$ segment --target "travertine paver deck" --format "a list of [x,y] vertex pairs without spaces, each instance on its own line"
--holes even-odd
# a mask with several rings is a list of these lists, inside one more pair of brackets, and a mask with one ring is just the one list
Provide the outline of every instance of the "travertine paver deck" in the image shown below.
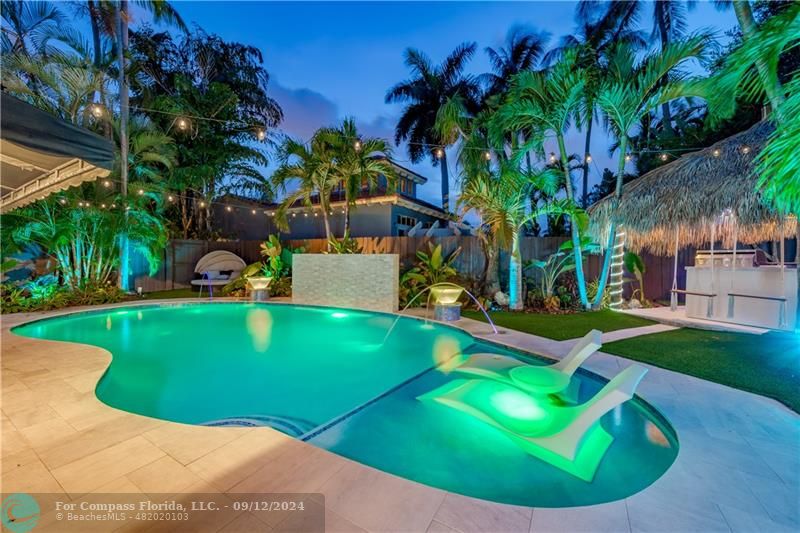
[[[92,389],[110,360],[107,352],[95,347],[23,338],[9,334],[9,328],[24,321],[59,313],[41,313],[2,317],[2,491],[57,492],[76,499],[91,491],[161,493],[204,492],[322,492],[325,496],[326,525],[329,531],[694,531],[797,531],[800,491],[800,417],[775,401],[654,367],[639,388],[642,396],[664,412],[678,431],[681,448],[674,466],[649,488],[625,500],[586,508],[549,509],[509,506],[473,499],[415,483],[349,460],[267,428],[209,428],[166,422],[116,410],[99,402]],[[191,524],[192,531],[278,531],[297,528],[291,516],[228,512],[219,514],[213,523]],[[492,338],[485,324],[464,319],[459,325],[477,336],[559,358],[571,345],[513,331]],[[589,369],[608,377],[630,363],[626,359],[599,353],[587,362]],[[38,531],[54,530],[53,517],[43,516]]]

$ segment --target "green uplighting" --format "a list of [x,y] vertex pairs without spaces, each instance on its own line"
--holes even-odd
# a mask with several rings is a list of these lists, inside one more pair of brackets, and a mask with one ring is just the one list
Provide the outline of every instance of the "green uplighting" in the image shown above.
[[508,388],[492,393],[488,400],[494,408],[505,415],[519,420],[536,421],[544,419],[547,415],[543,408],[537,403],[535,399],[516,389]]

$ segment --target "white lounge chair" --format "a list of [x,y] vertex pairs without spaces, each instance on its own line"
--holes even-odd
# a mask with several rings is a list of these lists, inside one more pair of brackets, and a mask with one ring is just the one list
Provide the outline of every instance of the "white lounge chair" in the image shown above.
[[502,431],[526,452],[587,482],[591,482],[602,459],[613,441],[613,437],[605,431],[599,422],[603,415],[632,398],[639,383],[648,370],[644,366],[632,365],[620,373],[608,383],[590,400],[580,405],[565,406],[546,397],[536,397],[506,383],[487,379],[456,379],[433,391],[419,397],[418,400],[432,400],[466,413]]
[[586,359],[602,347],[601,332],[597,330],[592,330],[579,340],[566,356],[558,362],[549,366],[530,365],[511,357],[494,354],[476,354],[471,356],[452,371],[457,373],[478,376],[510,384],[533,394],[556,394],[566,390],[570,384],[572,376]]
[[209,253],[203,256],[198,262],[195,267],[194,272],[202,277],[192,280],[191,284],[197,286],[206,287],[210,290],[216,286],[223,286],[229,283],[231,279],[236,279],[247,265],[241,258],[231,252],[223,250],[217,250]]

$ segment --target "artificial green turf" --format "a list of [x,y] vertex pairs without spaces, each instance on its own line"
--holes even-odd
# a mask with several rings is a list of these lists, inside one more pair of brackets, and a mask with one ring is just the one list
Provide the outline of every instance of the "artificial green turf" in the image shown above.
[[[489,313],[492,321],[499,326],[557,340],[563,340],[581,337],[594,328],[604,332],[651,325],[655,322],[628,314],[605,310],[582,312],[567,314],[552,314],[498,311]],[[462,315],[469,318],[486,321],[484,316],[480,311],[464,310]]]
[[[198,298],[198,292],[194,291],[190,288],[183,288],[181,289],[166,290],[147,293],[143,296],[147,299],[161,299],[184,298]],[[207,295],[205,288],[203,293]]]
[[772,332],[762,335],[709,331],[685,328],[627,339],[603,345],[602,351],[664,368],[777,399],[795,411],[800,413],[800,334]]

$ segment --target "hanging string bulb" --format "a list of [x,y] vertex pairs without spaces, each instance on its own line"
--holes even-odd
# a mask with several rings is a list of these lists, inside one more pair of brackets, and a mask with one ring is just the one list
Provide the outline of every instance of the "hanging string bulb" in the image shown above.
[[102,117],[104,113],[102,105],[98,103],[93,103],[89,106],[89,110],[92,116],[98,119]]
[[549,156],[549,160],[551,164],[556,162],[556,155],[554,152],[550,152]]
[[361,140],[357,139],[356,140],[354,143],[354,149],[357,153],[358,152],[361,150],[362,146]]
[[251,212],[251,214],[255,215],[256,214],[256,210],[254,208]]
[[112,203],[110,207],[113,209],[116,208],[116,204],[114,203]]
[[65,205],[67,203],[66,199],[62,198],[59,201],[59,202],[61,205]]
[[101,205],[101,209],[105,209],[106,208],[106,204],[102,203]]
[[226,206],[226,211],[231,212],[232,210],[231,206]]
[[750,151],[751,150],[749,146],[747,145],[743,145],[745,146],[742,146],[741,150],[743,154],[748,154]]
[[111,187],[111,181],[107,180],[104,180],[103,185],[103,186],[107,188]]
[[441,159],[443,156],[444,155],[444,151],[440,148],[436,148],[434,152],[434,154],[437,159]]
[[626,162],[630,162],[632,159],[631,155],[630,154],[626,154],[624,159],[625,159]]
[[588,163],[592,162],[592,156],[589,154],[587,154],[585,158],[586,163]]
[[139,189],[138,191],[138,195],[140,195],[140,196],[144,194],[144,190],[143,189]]
[[488,161],[492,160],[491,159],[491,153],[488,151],[487,150],[484,154],[484,158]]
[[176,121],[176,125],[178,129],[182,131],[186,131],[189,127],[190,124],[188,119],[187,119],[183,117],[179,117]]
[[173,202],[174,201],[174,197],[170,194],[169,196],[168,194],[168,200],[169,202]]
[[660,155],[660,160],[663,161],[667,161],[668,157],[669,156],[665,153],[664,153]]
[[206,202],[202,201],[200,203],[200,207],[203,208],[204,208],[206,204],[204,203]]
[[712,155],[715,157],[719,157],[721,155],[721,151],[719,149],[715,149],[712,151]]
[[258,141],[264,141],[266,137],[266,133],[265,129],[259,127],[259,128],[256,129],[256,137]]

